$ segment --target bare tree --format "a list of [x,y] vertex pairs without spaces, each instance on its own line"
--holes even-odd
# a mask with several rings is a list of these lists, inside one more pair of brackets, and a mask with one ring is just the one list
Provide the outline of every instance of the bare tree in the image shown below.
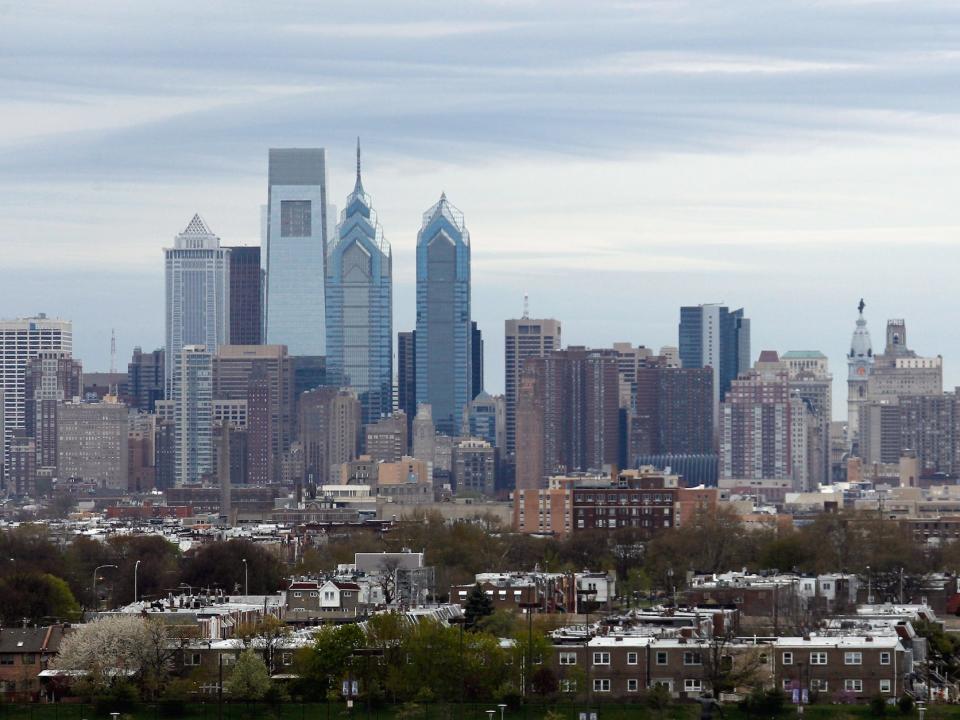
[[742,687],[752,687],[762,680],[760,671],[764,664],[767,651],[760,646],[736,642],[731,634],[724,634],[712,638],[702,643],[694,652],[699,652],[703,670],[704,682],[715,697],[722,692],[730,692]]

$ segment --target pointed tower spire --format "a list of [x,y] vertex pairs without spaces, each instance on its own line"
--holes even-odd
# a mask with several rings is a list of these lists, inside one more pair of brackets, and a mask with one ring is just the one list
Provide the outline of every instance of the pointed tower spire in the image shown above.
[[361,170],[361,156],[360,139],[358,135],[357,139],[356,160],[356,178],[355,191],[362,191]]

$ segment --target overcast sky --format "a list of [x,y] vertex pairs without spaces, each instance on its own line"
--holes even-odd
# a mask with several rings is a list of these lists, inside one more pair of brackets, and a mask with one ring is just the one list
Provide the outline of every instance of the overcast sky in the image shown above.
[[[125,366],[132,347],[163,345],[163,248],[198,211],[226,244],[259,243],[259,206],[265,202],[267,149],[272,146],[322,146],[328,150],[330,201],[341,206],[352,185],[354,138],[362,136],[365,181],[394,250],[396,330],[414,325],[414,245],[421,214],[443,191],[465,213],[473,247],[473,314],[485,334],[487,389],[502,391],[502,320],[519,315],[525,291],[534,315],[561,318],[565,342],[599,346],[622,340],[656,347],[677,342],[678,306],[719,300],[745,309],[752,320],[753,350],[819,349],[828,354],[840,381],[859,298],[864,295],[875,347],[881,346],[885,318],[906,317],[909,345],[922,354],[944,354],[946,385],[959,384],[960,333],[955,331],[960,159],[960,3],[917,0],[708,0],[433,2],[161,2],[53,2],[0,0],[0,316],[45,312],[75,320],[75,351],[89,371],[108,368],[110,328],[116,328],[119,364]],[[843,417],[845,393],[835,392],[835,415]]]

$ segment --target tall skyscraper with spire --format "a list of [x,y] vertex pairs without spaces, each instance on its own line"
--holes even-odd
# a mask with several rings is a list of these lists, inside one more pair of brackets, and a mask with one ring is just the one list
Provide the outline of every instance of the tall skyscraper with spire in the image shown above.
[[370,198],[362,187],[360,146],[358,138],[355,190],[349,195],[328,254],[326,288],[327,377],[329,383],[353,387],[361,403],[363,425],[372,423],[392,412],[392,249],[384,237]]
[[442,194],[439,201],[424,213],[417,241],[416,395],[417,404],[431,404],[434,422],[438,431],[447,435],[455,435],[459,430],[464,406],[469,402],[472,385],[472,357],[470,259],[470,237],[461,212]]
[[325,356],[325,298],[324,283],[326,262],[327,228],[325,151],[321,148],[270,149],[268,199],[265,235],[261,257],[266,274],[265,309],[265,344],[284,344],[292,356]]
[[848,438],[851,443],[855,443],[859,436],[860,422],[860,409],[867,402],[869,380],[874,361],[871,339],[866,320],[863,313],[865,304],[861,298],[858,308],[859,313],[851,340],[850,349],[847,357],[848,369],[848,389],[847,416]]
[[172,398],[172,376],[177,356],[184,346],[204,345],[210,352],[215,352],[219,345],[230,343],[230,250],[220,246],[220,240],[208,227],[199,214],[195,214],[183,232],[176,237],[174,247],[165,249],[166,283],[166,323],[165,368],[167,398]]

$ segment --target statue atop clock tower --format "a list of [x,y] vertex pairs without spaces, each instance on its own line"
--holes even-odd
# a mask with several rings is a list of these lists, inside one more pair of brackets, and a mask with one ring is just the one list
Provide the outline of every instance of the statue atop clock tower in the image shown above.
[[867,322],[863,314],[866,305],[862,297],[857,307],[859,313],[851,340],[850,349],[847,357],[848,367],[848,439],[853,447],[859,438],[859,427],[860,407],[866,402],[868,381],[874,362],[871,340],[867,326]]

